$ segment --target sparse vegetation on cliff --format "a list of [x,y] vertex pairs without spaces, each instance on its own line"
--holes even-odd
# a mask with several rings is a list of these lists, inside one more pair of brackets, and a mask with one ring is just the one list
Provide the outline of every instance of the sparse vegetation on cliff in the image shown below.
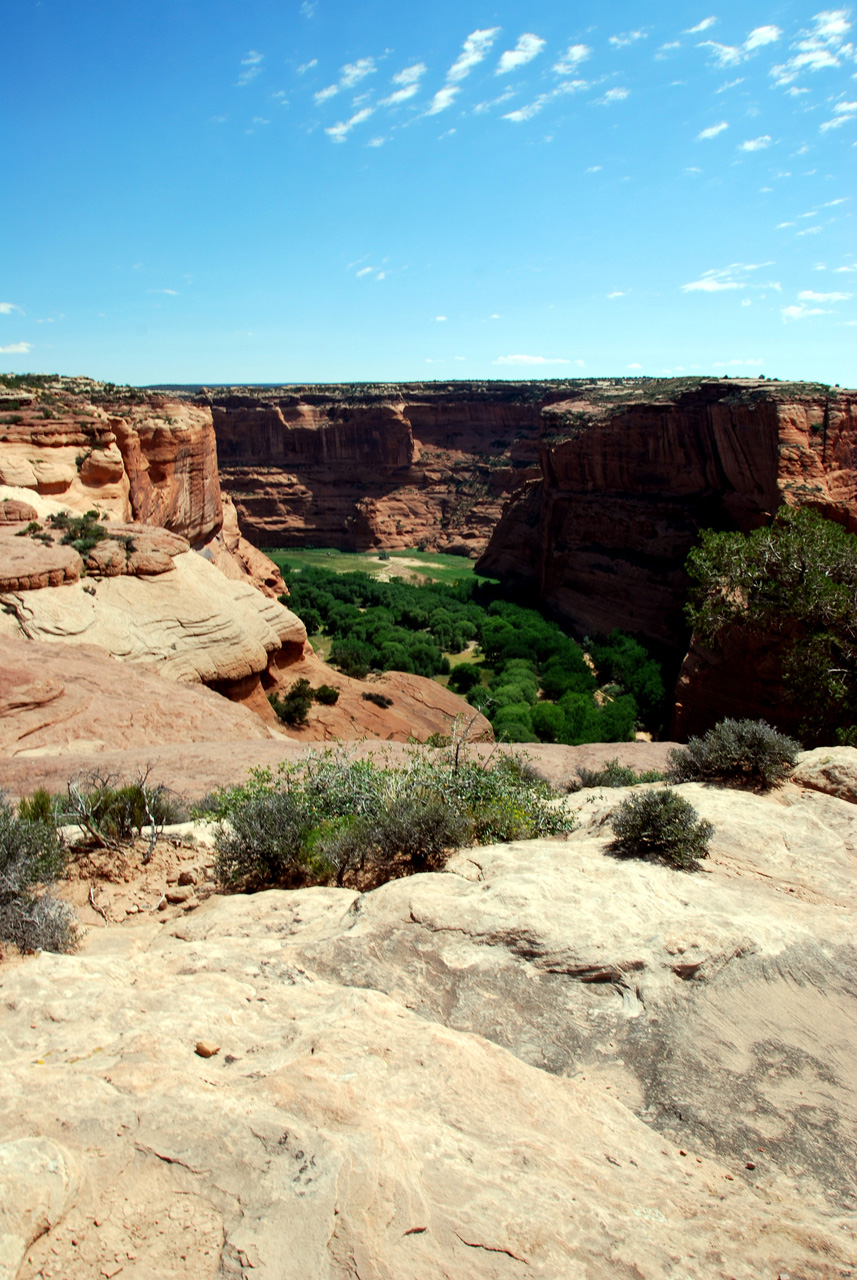
[[691,737],[686,748],[670,751],[669,777],[672,782],[699,781],[723,782],[758,790],[767,790],[786,778],[795,765],[801,746],[799,742],[777,731],[763,721],[724,719],[700,738]]
[[58,878],[65,866],[66,854],[50,802],[45,806],[43,796],[24,806],[22,815],[16,812],[0,792],[0,942],[13,943],[22,950],[71,951],[76,945],[77,929],[71,909],[51,896],[46,887]]

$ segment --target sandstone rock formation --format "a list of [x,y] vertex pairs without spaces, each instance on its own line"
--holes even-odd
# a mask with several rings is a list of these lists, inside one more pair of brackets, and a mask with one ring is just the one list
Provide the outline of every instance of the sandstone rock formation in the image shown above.
[[[117,771],[133,773],[147,762],[143,749],[157,745],[222,742],[225,750],[234,753],[236,744],[270,740],[275,736],[255,714],[200,685],[179,684],[164,679],[155,666],[123,663],[107,655],[103,649],[88,645],[58,645],[4,635],[2,639],[3,658],[0,668],[0,758],[37,761],[48,756],[63,759],[52,791],[63,791],[71,769],[98,767],[98,758],[105,751],[124,751],[134,758]],[[34,772],[24,789],[29,794],[40,785]],[[157,780],[173,787],[175,776]],[[7,786],[10,779],[0,777],[0,790]]]
[[[393,882],[368,895],[325,889],[210,900],[189,914],[135,913],[125,925],[92,929],[77,957],[33,956],[0,970],[5,1042],[0,1098],[3,1261],[17,1279],[159,1275],[401,1280],[579,1277],[583,1280],[756,1280],[763,1275],[838,1280],[854,1270],[855,1104],[853,806],[835,797],[788,788],[773,799],[688,786],[682,790],[717,828],[712,859],[696,876],[607,856],[605,818],[623,793],[578,795],[582,825],[570,838],[464,851],[443,874]],[[198,1056],[200,1040],[220,1048],[212,1058]]]
[[683,645],[687,633],[682,614],[687,585],[683,564],[702,527],[749,531],[765,522],[781,504],[810,505],[851,529],[857,529],[857,393],[813,385],[741,380],[699,381],[673,379],[651,386],[650,380],[630,381],[625,390],[594,385],[544,410],[545,434],[540,456],[541,478],[528,483],[510,502],[479,565],[480,571],[533,591],[583,634],[622,628],[673,648]]
[[460,383],[392,386],[300,387],[204,392],[203,399],[210,403],[217,436],[222,485],[236,503],[242,527],[258,546],[313,545],[347,549],[424,547],[472,555],[485,547],[507,492],[535,471],[541,407],[556,395],[550,384]]

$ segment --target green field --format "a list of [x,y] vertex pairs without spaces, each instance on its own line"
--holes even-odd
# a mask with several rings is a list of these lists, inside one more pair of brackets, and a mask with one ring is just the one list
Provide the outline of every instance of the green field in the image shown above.
[[362,571],[382,580],[398,577],[408,581],[432,582],[450,585],[458,581],[496,581],[476,575],[474,569],[475,562],[464,557],[441,553],[412,550],[389,551],[383,560],[378,552],[351,553],[333,549],[265,548],[263,552],[283,570],[298,570],[306,566],[342,573]]

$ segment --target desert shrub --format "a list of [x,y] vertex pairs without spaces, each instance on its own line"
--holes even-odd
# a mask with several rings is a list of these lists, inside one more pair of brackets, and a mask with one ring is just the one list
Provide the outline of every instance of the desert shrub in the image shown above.
[[664,774],[656,770],[637,772],[632,768],[619,763],[618,757],[614,757],[598,770],[592,770],[582,767],[578,770],[578,783],[573,790],[597,787],[617,788],[664,780]]
[[294,727],[307,724],[309,711],[312,705],[314,695],[309,680],[302,678],[293,683],[287,693],[281,696],[276,693],[268,694],[268,701],[281,722]]
[[400,876],[442,867],[448,852],[464,843],[483,843],[550,834],[570,829],[574,819],[556,799],[549,787],[505,756],[484,765],[465,756],[460,745],[436,754],[415,748],[403,764],[393,766],[373,760],[354,761],[332,750],[278,768],[276,778],[271,770],[254,770],[247,785],[214,793],[199,808],[223,821],[217,839],[216,875],[224,887],[296,886],[334,881],[363,890]]
[[372,703],[382,709],[385,709],[393,705],[393,699],[375,691],[362,692],[362,699]]
[[680,869],[694,870],[699,860],[708,856],[708,847],[714,828],[708,821],[698,820],[698,814],[690,803],[670,788],[632,794],[624,800],[611,819],[614,838],[610,849],[617,854],[651,859],[663,862]]
[[94,548],[98,542],[108,538],[107,530],[98,521],[98,514],[96,510],[91,510],[80,516],[73,516],[63,512],[47,517],[55,528],[63,530],[62,543],[72,545],[83,557]]
[[799,742],[779,732],[763,721],[723,719],[701,738],[691,738],[686,747],[670,751],[668,776],[671,781],[719,781],[765,791],[785,779],[795,764],[801,747]]
[[56,825],[59,803],[58,798],[53,796],[44,788],[40,786],[31,797],[22,797],[18,804],[18,816],[22,821],[31,822],[40,822],[47,825]]
[[10,804],[0,794],[0,940],[13,943],[22,950],[73,951],[77,938],[77,927],[70,908],[50,895],[44,887],[53,882],[64,869],[66,858],[64,846],[54,823],[38,820],[32,821],[16,816]]
[[331,706],[336,704],[340,695],[340,689],[326,684],[323,684],[313,691],[314,700],[321,705]]
[[58,819],[80,825],[94,842],[102,847],[117,849],[143,835],[143,829],[148,828],[148,849],[143,856],[144,864],[150,859],[164,826],[185,820],[188,815],[185,805],[163,784],[150,784],[147,771],[142,773],[131,783],[111,775],[92,772],[70,779],[67,785],[67,799],[59,803]]
[[332,868],[313,855],[307,840],[313,828],[312,808],[301,795],[292,791],[275,791],[251,799],[231,812],[228,825],[218,832],[214,870],[218,881],[226,887],[242,883],[251,888],[274,884],[289,888],[330,880]]

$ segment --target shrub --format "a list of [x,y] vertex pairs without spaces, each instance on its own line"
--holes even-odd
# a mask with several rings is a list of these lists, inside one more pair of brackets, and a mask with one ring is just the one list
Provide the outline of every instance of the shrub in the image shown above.
[[374,691],[362,692],[362,699],[372,703],[382,709],[385,709],[393,705],[393,699],[380,693]]
[[599,770],[592,770],[582,767],[578,770],[578,782],[570,790],[599,787],[617,788],[664,780],[664,774],[654,769],[638,773],[632,768],[619,763],[618,757],[614,757]]
[[615,838],[611,846],[612,851],[622,856],[633,856],[661,861],[680,869],[695,869],[699,860],[708,856],[708,845],[714,830],[708,821],[698,821],[698,814],[690,803],[669,788],[661,790],[638,793],[627,797],[612,816],[611,823]]
[[323,684],[313,691],[314,700],[321,705],[331,706],[336,704],[341,694],[339,689],[329,685]]
[[555,804],[552,791],[505,756],[486,766],[463,757],[461,744],[439,755],[415,749],[402,767],[390,767],[372,760],[352,761],[330,750],[299,763],[281,765],[276,780],[270,770],[253,770],[249,784],[216,793],[199,808],[223,820],[217,839],[216,875],[225,887],[297,886],[333,882],[364,890],[390,879],[420,871],[441,869],[449,850],[465,843],[483,843],[552,834],[571,828],[574,817]]
[[184,820],[187,815],[186,809],[176,797],[172,796],[163,784],[150,785],[147,770],[132,782],[123,782],[115,776],[91,772],[69,780],[67,787],[68,797],[62,804],[60,818],[79,824],[97,844],[103,847],[116,849],[142,835],[144,826],[149,828],[148,849],[143,858],[144,863],[149,862],[164,825]]
[[480,685],[482,678],[482,666],[464,661],[453,668],[449,678],[448,687],[461,695],[465,695],[472,689]]
[[63,530],[62,543],[70,545],[83,556],[92,550],[101,541],[108,537],[107,531],[98,521],[98,512],[93,509],[80,516],[72,516],[64,512],[49,516],[49,521],[55,528]]
[[288,692],[281,697],[276,693],[268,694],[268,700],[278,718],[284,723],[291,726],[301,726],[307,723],[309,711],[313,701],[313,692],[309,681],[302,677],[292,684]]
[[724,719],[705,734],[703,738],[690,738],[686,748],[670,751],[668,775],[671,781],[680,782],[693,780],[725,782],[764,791],[785,779],[795,764],[801,747],[799,742],[777,731],[763,721]]
[[77,927],[71,909],[45,891],[37,894],[36,887],[51,884],[64,869],[66,855],[60,835],[52,822],[24,820],[17,816],[5,798],[0,794],[0,940],[13,943],[22,950],[72,951],[77,943]]

